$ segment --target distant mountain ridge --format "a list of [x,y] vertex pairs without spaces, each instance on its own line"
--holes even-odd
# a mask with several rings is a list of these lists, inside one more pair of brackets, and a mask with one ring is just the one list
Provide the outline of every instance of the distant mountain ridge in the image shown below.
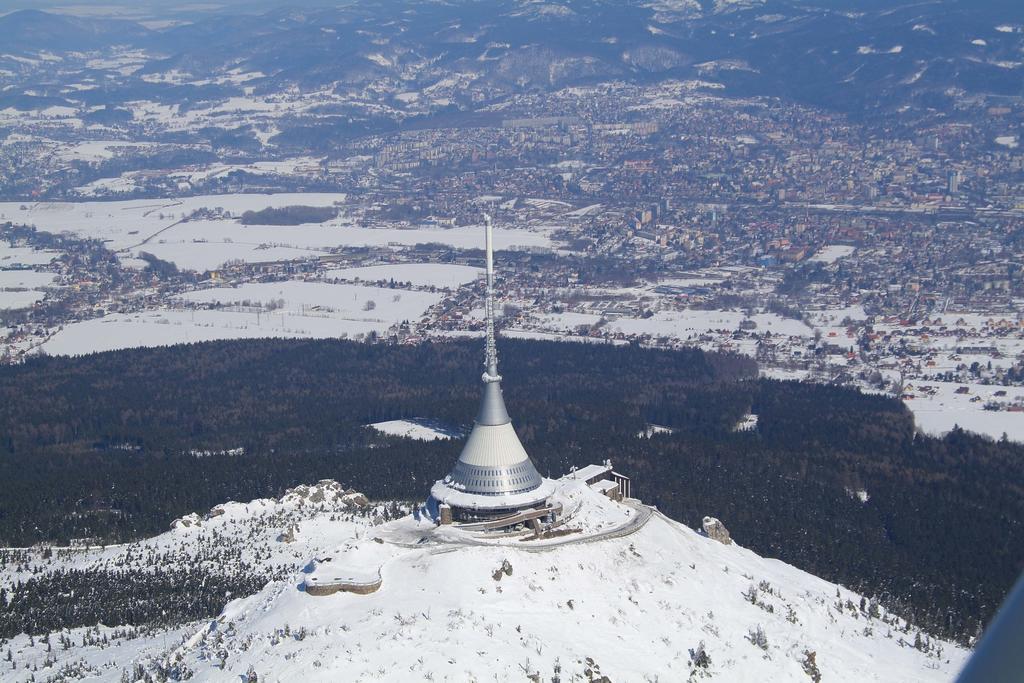
[[21,10],[0,17],[0,33],[3,37],[3,45],[0,49],[4,52],[38,52],[42,51],[63,52],[101,50],[113,44],[138,44],[150,38],[153,33],[136,22],[114,19],[84,18],[35,10]]
[[[499,0],[493,3],[463,2],[440,4],[410,1],[398,12],[391,3],[362,3],[346,7],[273,10],[261,15],[230,15],[199,19],[194,23],[154,31],[128,21],[79,18],[28,10],[0,17],[0,33],[12,37],[3,50],[17,56],[97,50],[116,44],[145,50],[154,57],[132,78],[178,70],[198,80],[231,68],[266,74],[254,87],[272,89],[291,84],[306,88],[357,86],[385,79],[408,91],[426,87],[448,74],[463,74],[475,84],[502,92],[559,88],[571,84],[616,79],[703,78],[721,83],[734,95],[775,95],[846,111],[893,110],[906,104],[942,108],[958,93],[1023,96],[1024,8],[1006,2],[909,4],[882,9],[871,1],[829,2],[827,7],[788,0],[695,2],[691,0],[650,0],[625,4],[603,0],[578,0],[544,4]],[[468,109],[473,103],[467,98],[454,104]]]

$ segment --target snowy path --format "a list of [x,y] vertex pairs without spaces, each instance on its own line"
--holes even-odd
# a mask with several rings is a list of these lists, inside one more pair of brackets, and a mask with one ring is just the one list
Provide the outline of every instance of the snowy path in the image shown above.
[[633,534],[643,528],[656,512],[653,508],[639,502],[625,501],[622,503],[636,512],[626,522],[613,528],[586,535],[575,535],[537,541],[532,541],[527,538],[505,539],[493,539],[487,540],[468,536],[457,538],[431,538],[423,536],[416,540],[399,540],[395,538],[384,539],[386,543],[401,547],[422,549],[426,546],[432,555],[451,552],[461,546],[496,547],[507,547],[530,552],[543,552],[571,545],[592,543],[619,538]]

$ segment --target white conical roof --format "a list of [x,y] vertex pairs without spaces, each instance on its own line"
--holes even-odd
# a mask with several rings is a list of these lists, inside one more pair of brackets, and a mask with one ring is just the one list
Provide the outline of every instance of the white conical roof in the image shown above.
[[[543,481],[521,443],[505,410],[497,382],[486,385],[480,412],[455,466],[444,481],[461,491],[492,496],[530,491],[538,488]],[[497,415],[504,415],[504,422],[497,424],[488,424],[482,420]]]
[[510,421],[500,425],[487,425],[475,424],[459,458],[459,462],[477,467],[508,467],[530,460]]

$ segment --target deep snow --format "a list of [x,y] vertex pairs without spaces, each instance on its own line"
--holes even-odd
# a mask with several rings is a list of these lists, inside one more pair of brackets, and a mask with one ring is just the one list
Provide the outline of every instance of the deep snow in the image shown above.
[[[262,681],[492,681],[520,681],[535,673],[548,682],[559,670],[562,681],[583,680],[587,669],[616,681],[681,681],[705,677],[725,682],[810,681],[802,663],[812,651],[824,681],[945,681],[954,675],[967,653],[953,644],[931,640],[930,654],[912,647],[917,631],[884,611],[874,617],[860,610],[860,596],[779,561],[760,557],[739,545],[724,546],[656,513],[633,534],[585,543],[570,542],[627,513],[623,507],[576,482],[564,483],[581,510],[570,524],[583,530],[548,548],[517,540],[465,543],[465,532],[435,531],[432,523],[408,517],[377,526],[371,517],[339,517],[338,496],[314,503],[310,494],[219,506],[224,513],[204,520],[196,516],[159,537],[136,544],[85,552],[71,561],[82,568],[151,547],[183,556],[205,542],[242,543],[246,559],[295,569],[286,579],[272,582],[255,595],[228,603],[221,617],[106,647],[90,646],[48,652],[19,635],[10,644],[17,662],[36,661],[53,654],[60,662],[91,661],[99,680],[120,681],[121,671],[137,661],[150,668],[158,661],[176,660],[194,671],[196,681],[236,681],[251,668]],[[305,577],[327,556],[340,572],[363,576],[380,569],[381,589],[369,595],[343,593],[317,598],[303,591]],[[706,669],[693,665],[690,652],[702,645],[711,662]],[[283,527],[295,527],[293,542],[276,540]],[[752,641],[759,627],[766,638],[764,649]],[[0,667],[0,680],[17,680],[17,674]],[[493,576],[506,560],[512,575]]]

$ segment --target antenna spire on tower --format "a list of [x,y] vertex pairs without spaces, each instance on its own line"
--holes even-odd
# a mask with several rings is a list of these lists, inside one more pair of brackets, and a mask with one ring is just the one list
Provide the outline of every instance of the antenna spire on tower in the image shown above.
[[501,378],[497,370],[497,357],[494,318],[494,277],[493,254],[492,219],[490,215],[485,213],[484,218],[486,234],[486,283],[485,306],[486,330],[485,355],[485,371],[482,378],[485,383],[499,382]]

